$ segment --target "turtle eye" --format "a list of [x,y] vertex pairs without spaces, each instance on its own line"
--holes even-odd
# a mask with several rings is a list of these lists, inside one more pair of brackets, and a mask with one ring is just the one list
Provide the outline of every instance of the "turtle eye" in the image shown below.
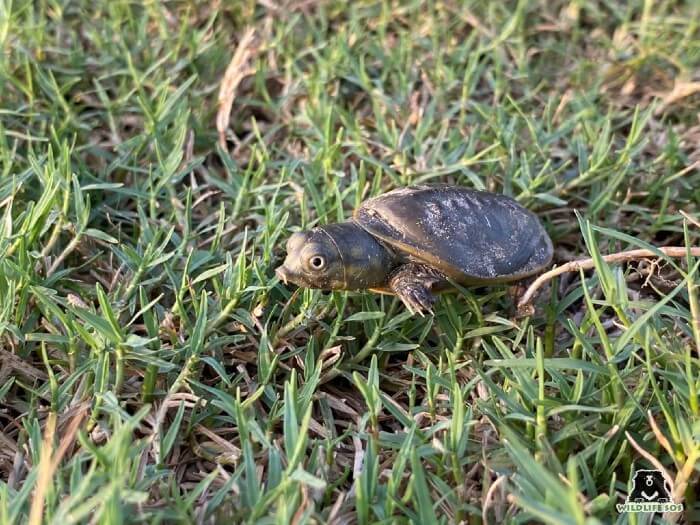
[[315,270],[319,270],[323,269],[325,265],[325,258],[319,255],[315,255],[310,258],[309,262],[311,267]]

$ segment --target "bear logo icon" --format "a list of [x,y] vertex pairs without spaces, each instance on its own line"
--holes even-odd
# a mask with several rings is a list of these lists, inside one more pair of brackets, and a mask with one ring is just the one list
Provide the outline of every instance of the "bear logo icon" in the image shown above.
[[627,503],[672,503],[670,485],[660,470],[637,470],[634,475],[633,480],[633,488],[627,499]]

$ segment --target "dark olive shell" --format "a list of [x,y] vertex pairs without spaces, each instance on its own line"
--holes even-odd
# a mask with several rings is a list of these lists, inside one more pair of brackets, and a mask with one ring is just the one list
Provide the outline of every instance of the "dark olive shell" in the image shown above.
[[355,212],[354,219],[361,227],[387,245],[400,257],[432,266],[456,281],[466,284],[485,284],[512,281],[537,273],[552,260],[552,242],[537,217],[514,200],[503,195],[449,186],[416,186],[393,191],[364,202]]

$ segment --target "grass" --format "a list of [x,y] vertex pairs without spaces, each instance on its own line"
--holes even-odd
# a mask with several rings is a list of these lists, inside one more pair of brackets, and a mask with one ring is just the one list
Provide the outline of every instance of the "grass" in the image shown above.
[[[0,523],[484,523],[698,523],[700,436],[700,273],[694,257],[609,267],[600,256],[620,249],[699,245],[699,126],[700,8],[696,2],[653,0],[322,2],[169,2],[1,0],[0,10]],[[538,297],[536,315],[517,320],[504,287],[462,291],[441,297],[434,317],[414,318],[392,296],[288,289],[273,276],[291,232],[345,218],[365,197],[417,182],[445,182],[510,194],[540,215],[555,244],[557,263],[588,254],[596,259],[596,271],[562,276]],[[630,488],[635,468],[667,469],[683,515],[617,514]],[[248,27],[256,31],[248,60],[252,73],[238,82],[223,146],[216,128],[218,88],[238,43]]]

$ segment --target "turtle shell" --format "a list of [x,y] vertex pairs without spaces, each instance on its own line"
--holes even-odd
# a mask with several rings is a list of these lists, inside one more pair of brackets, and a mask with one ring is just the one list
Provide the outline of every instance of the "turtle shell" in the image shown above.
[[538,272],[550,262],[552,257],[552,242],[537,217],[514,200],[504,195],[450,186],[417,186],[395,190],[364,202],[355,212],[354,219],[362,228],[389,247],[401,260],[424,263],[439,270],[455,281],[465,284],[488,284],[517,280]]

